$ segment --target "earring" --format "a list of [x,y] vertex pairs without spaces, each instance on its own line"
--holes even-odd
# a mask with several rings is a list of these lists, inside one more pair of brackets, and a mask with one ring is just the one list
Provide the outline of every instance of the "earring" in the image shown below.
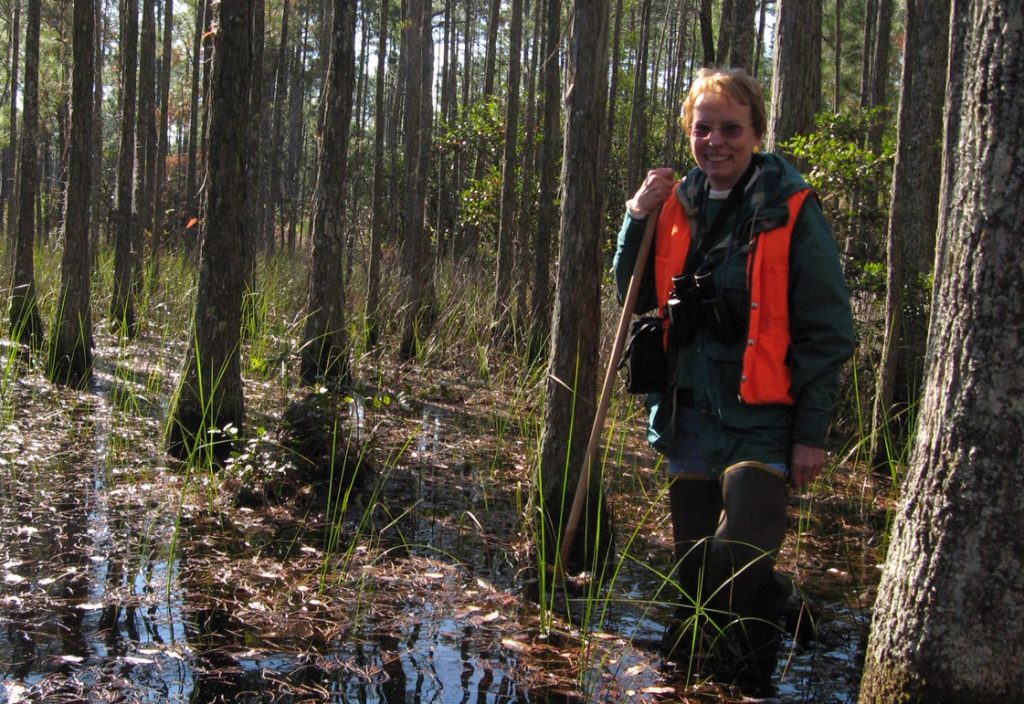
[[752,150],[753,155],[754,154],[758,154],[761,151],[759,146],[757,146],[755,145]]

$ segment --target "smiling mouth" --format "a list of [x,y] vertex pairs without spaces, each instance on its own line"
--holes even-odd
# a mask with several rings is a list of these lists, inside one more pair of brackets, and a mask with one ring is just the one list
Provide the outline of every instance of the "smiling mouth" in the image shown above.
[[726,161],[732,158],[728,155],[711,155],[705,154],[705,158],[710,162],[714,163],[718,163]]

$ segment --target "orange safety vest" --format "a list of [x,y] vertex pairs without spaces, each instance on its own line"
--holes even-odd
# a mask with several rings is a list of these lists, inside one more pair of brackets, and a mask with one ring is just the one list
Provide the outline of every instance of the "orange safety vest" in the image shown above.
[[[795,404],[791,394],[791,372],[786,360],[790,344],[789,317],[789,253],[792,231],[799,212],[810,190],[804,188],[790,196],[787,201],[789,216],[786,225],[756,234],[755,250],[748,258],[748,280],[750,284],[750,316],[739,391],[741,400],[750,404]],[[666,305],[673,288],[672,278],[682,271],[692,240],[689,221],[680,201],[673,193],[664,204],[659,217],[655,246],[655,283],[657,299],[662,316],[666,319]]]

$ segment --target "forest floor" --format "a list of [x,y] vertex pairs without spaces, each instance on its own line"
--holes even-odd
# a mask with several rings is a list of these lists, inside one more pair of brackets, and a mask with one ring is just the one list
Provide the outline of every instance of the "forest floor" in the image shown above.
[[[396,365],[387,357],[358,359],[357,378],[369,380],[342,397],[257,378],[245,381],[249,424],[230,463],[219,470],[189,468],[169,460],[161,448],[165,416],[177,373],[165,360],[180,359],[184,345],[147,330],[130,346],[98,333],[94,387],[80,393],[53,386],[9,343],[5,343],[0,444],[0,702],[557,702],[744,701],[743,694],[709,682],[685,685],[667,674],[655,645],[671,608],[658,586],[672,559],[664,474],[644,442],[640,409],[633,399],[616,400],[609,423],[604,476],[616,531],[615,571],[605,578],[577,579],[571,592],[556,586],[538,603],[526,516],[543,386],[536,375],[490,375],[462,364]],[[840,454],[837,465],[810,490],[791,499],[791,529],[780,560],[818,617],[816,637],[797,645],[789,635],[776,677],[777,702],[855,702],[890,503],[890,485]],[[286,435],[305,407],[337,420],[336,431],[320,438],[321,462],[302,463]]]

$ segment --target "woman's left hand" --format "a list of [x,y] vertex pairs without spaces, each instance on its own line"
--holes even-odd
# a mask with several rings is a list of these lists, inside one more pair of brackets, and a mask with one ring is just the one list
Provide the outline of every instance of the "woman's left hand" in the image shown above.
[[792,485],[796,488],[801,488],[813,482],[819,475],[824,467],[826,459],[826,449],[797,444],[793,445],[790,467],[790,478]]

